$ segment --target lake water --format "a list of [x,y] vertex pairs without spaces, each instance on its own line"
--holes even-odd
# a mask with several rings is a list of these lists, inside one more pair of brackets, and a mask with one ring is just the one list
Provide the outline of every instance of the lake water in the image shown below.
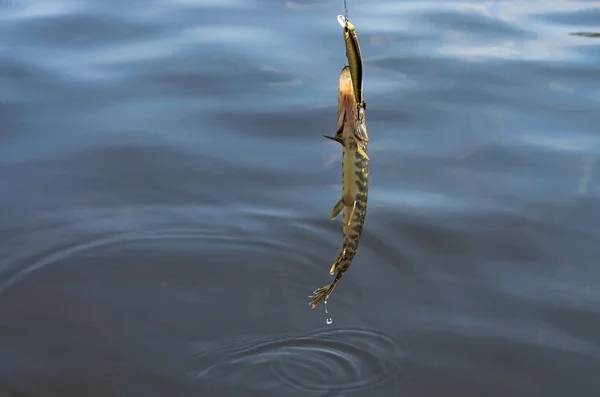
[[370,193],[365,232],[354,262],[325,307],[307,308],[311,291],[331,281],[328,271],[341,243],[341,223],[329,221],[330,210],[341,194],[341,149],[321,136],[335,131],[338,74],[346,62],[342,33],[335,16],[343,12],[343,1],[205,0],[0,0],[0,396],[93,396],[376,396],[595,397],[600,395],[600,38],[571,36],[577,31],[599,31],[600,7],[595,1],[432,1],[348,0],[349,16],[356,26],[364,58],[364,84],[370,142]]

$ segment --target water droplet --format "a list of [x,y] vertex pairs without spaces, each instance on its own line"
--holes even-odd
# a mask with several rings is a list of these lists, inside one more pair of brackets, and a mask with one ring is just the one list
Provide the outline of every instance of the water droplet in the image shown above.
[[[333,321],[331,317],[327,317],[326,320],[326,324],[330,325],[331,323],[332,325]],[[325,300],[324,303],[325,313],[328,314],[327,305],[327,300]]]

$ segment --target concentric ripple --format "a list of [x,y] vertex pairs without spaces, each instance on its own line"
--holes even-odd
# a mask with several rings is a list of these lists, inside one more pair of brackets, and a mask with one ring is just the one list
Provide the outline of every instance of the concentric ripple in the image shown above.
[[301,335],[277,335],[250,337],[212,347],[207,351],[198,352],[194,360],[194,366],[202,367],[205,362],[212,363],[198,372],[190,374],[193,379],[200,381],[217,379],[222,382],[233,382],[239,384],[248,384],[244,379],[253,379],[255,383],[266,383],[264,378],[273,378],[287,386],[305,392],[328,392],[351,391],[371,389],[405,373],[401,364],[404,354],[394,339],[382,333],[365,329],[330,329]]
[[148,251],[175,242],[188,242],[188,246],[200,252],[208,247],[214,250],[222,249],[225,253],[233,250],[283,252],[294,250],[286,242],[266,237],[254,231],[256,220],[249,216],[236,218],[244,227],[216,223],[204,215],[205,225],[194,227],[165,227],[157,228],[149,222],[144,222],[145,218],[152,215],[152,210],[148,215],[139,210],[139,223],[129,231],[110,231],[111,219],[105,215],[104,221],[108,224],[93,230],[95,218],[91,216],[87,222],[53,225],[29,232],[26,237],[27,249],[14,249],[0,257],[0,296],[7,289],[17,284],[24,278],[34,272],[89,251],[100,252],[119,245],[121,249],[137,242],[146,242]]

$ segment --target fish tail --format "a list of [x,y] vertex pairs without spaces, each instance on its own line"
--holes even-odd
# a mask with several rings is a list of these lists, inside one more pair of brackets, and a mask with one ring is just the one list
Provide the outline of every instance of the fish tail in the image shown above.
[[343,274],[343,272],[338,271],[335,278],[332,283],[319,288],[313,292],[313,295],[309,296],[312,300],[309,304],[310,308],[313,309],[317,306],[322,302],[328,299],[331,294],[335,288],[335,287],[341,278]]
[[330,269],[330,275],[337,271],[336,275],[331,284],[319,288],[313,292],[313,295],[309,296],[312,300],[309,304],[310,308],[314,308],[323,301],[327,300],[335,288],[335,287],[349,266],[354,256],[354,250],[349,246],[351,242],[345,240],[342,249],[340,249],[338,255]]

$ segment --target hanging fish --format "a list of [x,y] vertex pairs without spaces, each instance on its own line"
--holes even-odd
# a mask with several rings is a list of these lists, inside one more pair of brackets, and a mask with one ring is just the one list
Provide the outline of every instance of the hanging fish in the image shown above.
[[343,210],[343,244],[330,270],[331,275],[336,274],[333,282],[314,291],[309,306],[314,308],[323,301],[327,300],[342,276],[348,269],[355,255],[362,233],[366,216],[368,192],[368,168],[367,141],[361,141],[357,136],[357,120],[366,135],[366,125],[363,117],[360,121],[357,114],[359,107],[357,103],[351,70],[350,66],[345,66],[340,73],[339,84],[337,120],[337,128],[335,136],[326,136],[326,138],[339,142],[342,146],[342,198],[334,205],[331,215],[333,221]]

